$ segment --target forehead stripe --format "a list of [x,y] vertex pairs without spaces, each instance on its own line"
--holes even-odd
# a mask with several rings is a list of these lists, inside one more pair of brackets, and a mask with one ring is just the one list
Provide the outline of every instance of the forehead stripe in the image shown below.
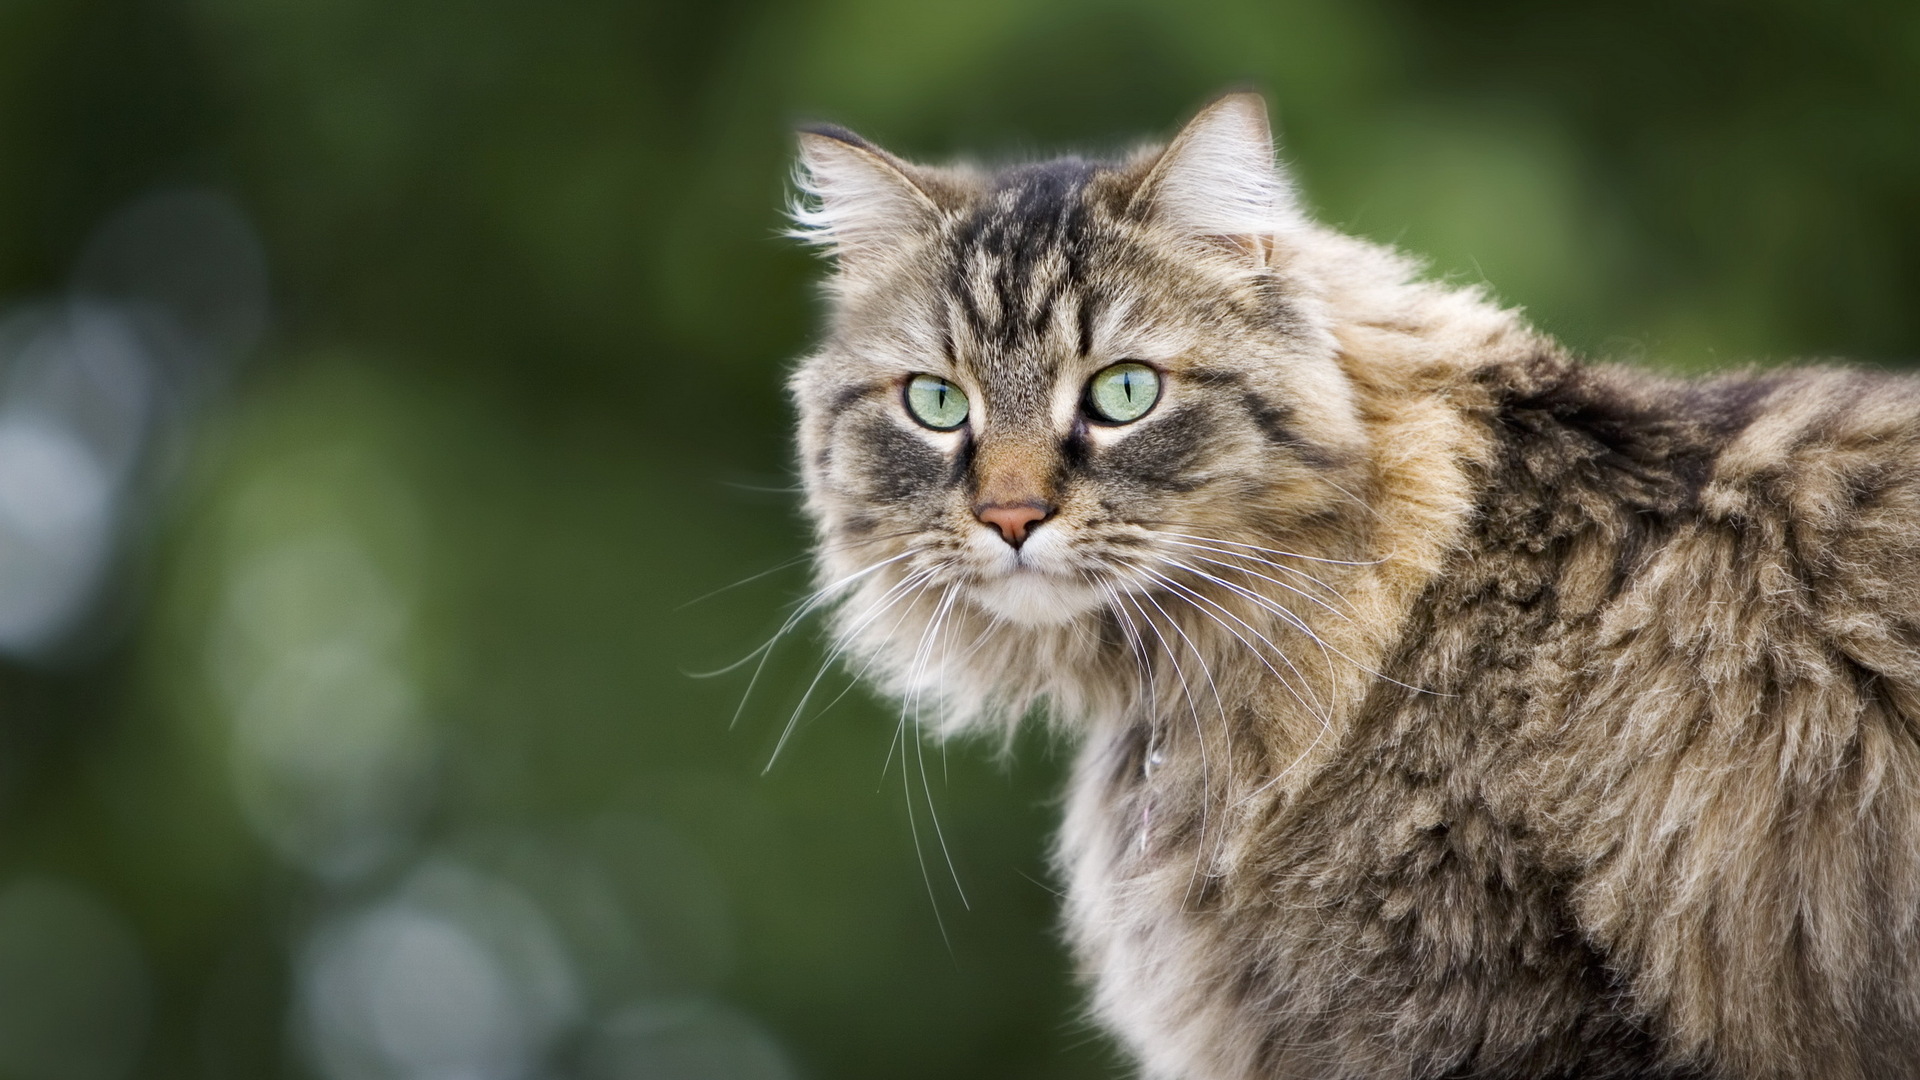
[[1077,158],[1014,169],[1002,177],[994,192],[954,233],[947,288],[974,334],[984,340],[1005,346],[1043,331],[1061,294],[1080,284],[1084,241],[1084,189],[1095,167]]

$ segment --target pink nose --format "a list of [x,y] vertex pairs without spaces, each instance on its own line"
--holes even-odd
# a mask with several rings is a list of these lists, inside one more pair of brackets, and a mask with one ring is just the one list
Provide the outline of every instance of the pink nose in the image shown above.
[[1022,501],[1024,502],[984,504],[975,508],[976,517],[984,523],[994,526],[1006,541],[1017,549],[1024,543],[1030,526],[1045,520],[1053,513],[1055,508],[1049,504],[1038,501]]

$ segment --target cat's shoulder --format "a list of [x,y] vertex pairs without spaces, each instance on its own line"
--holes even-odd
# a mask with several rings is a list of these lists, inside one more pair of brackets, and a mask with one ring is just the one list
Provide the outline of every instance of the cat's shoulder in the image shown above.
[[[1558,426],[1581,434],[1562,443],[1588,447],[1611,468],[1563,469],[1553,481],[1629,503],[1636,521],[1663,516],[1665,570],[1693,583],[1697,596],[1744,594],[1777,638],[1819,644],[1826,656],[1814,666],[1853,665],[1911,691],[1920,717],[1920,377],[1837,364],[1762,368],[1689,379],[1661,375],[1630,367],[1557,362],[1542,365],[1533,382],[1521,382],[1504,407],[1509,418],[1531,412],[1534,426],[1509,439],[1552,442],[1533,432]],[[1668,619],[1685,619],[1699,612],[1670,611]]]

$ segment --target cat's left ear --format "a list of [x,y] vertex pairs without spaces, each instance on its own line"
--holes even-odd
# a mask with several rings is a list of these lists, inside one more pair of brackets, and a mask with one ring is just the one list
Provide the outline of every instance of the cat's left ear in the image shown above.
[[1129,213],[1266,265],[1274,248],[1274,238],[1301,220],[1291,187],[1277,166],[1265,99],[1252,91],[1225,94],[1204,107],[1180,132],[1155,161],[1129,201]]

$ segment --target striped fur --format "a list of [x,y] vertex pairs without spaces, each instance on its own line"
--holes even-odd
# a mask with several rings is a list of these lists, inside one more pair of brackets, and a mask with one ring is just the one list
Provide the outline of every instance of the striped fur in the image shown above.
[[[1920,385],[1884,375],[1811,369],[1684,382],[1578,360],[1475,292],[1421,281],[1402,257],[1306,221],[1273,171],[1260,100],[1234,94],[1205,109],[1167,149],[1108,164],[1069,159],[995,172],[910,166],[838,129],[803,135],[804,233],[836,253],[831,332],[791,379],[822,585],[854,664],[942,734],[1005,725],[1042,710],[1080,745],[1057,854],[1069,887],[1066,922],[1100,1017],[1154,1078],[1876,1078],[1920,1075]],[[1149,361],[1166,373],[1160,405],[1131,426],[1089,424],[1081,406],[1088,378],[1122,358]],[[1015,471],[1059,508],[1016,553],[972,512],[983,470]],[[958,432],[915,425],[900,389],[917,372],[951,379],[975,404]]]

